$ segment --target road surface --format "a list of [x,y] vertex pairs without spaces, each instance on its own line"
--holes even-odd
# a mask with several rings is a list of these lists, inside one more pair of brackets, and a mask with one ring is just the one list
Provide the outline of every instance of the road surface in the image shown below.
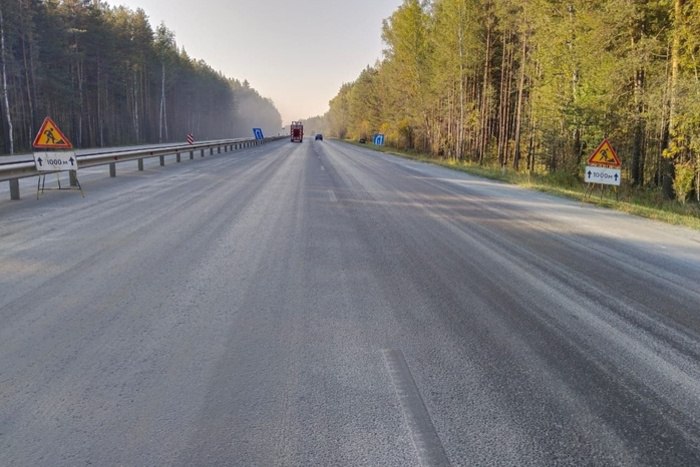
[[407,466],[428,465],[700,465],[700,234],[693,232],[330,141],[280,142],[242,151],[137,171],[121,164],[114,180],[100,167],[80,172],[85,198],[74,192],[48,192],[38,200],[26,195],[18,202],[0,198],[0,466],[156,465],[322,465]]

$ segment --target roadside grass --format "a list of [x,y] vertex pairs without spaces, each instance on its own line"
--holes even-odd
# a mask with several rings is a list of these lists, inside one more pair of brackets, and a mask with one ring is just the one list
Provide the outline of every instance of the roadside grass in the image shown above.
[[700,231],[700,204],[690,201],[684,204],[671,200],[664,200],[662,194],[657,190],[642,190],[621,186],[617,192],[611,187],[602,190],[599,184],[587,193],[587,184],[573,176],[561,174],[543,175],[526,173],[498,167],[482,166],[475,163],[444,159],[431,158],[415,152],[400,151],[393,148],[381,147],[370,144],[363,144],[353,141],[344,141],[354,145],[371,149],[409,159],[433,164],[474,175],[513,184],[558,196],[655,220],[675,225],[684,226]]

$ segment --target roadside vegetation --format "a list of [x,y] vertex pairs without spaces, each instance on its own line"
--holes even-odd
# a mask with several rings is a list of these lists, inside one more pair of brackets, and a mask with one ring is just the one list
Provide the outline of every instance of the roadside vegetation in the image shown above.
[[204,62],[191,57],[176,42],[174,33],[162,23],[153,29],[144,11],[112,6],[102,1],[68,0],[17,0],[0,2],[0,153],[10,154],[28,150],[45,116],[51,116],[76,147],[96,147],[181,141],[191,132],[197,140],[249,136],[251,127],[261,127],[270,134],[277,134],[281,125],[281,116],[272,102],[260,96],[248,83],[224,76]]
[[406,0],[383,24],[384,58],[361,72],[355,81],[344,84],[330,103],[330,111],[324,116],[325,132],[342,139],[372,141],[372,134],[384,133],[386,146],[407,154],[422,154],[425,160],[579,199],[586,198],[583,174],[588,158],[605,137],[611,142],[623,164],[619,201],[599,194],[599,187],[587,200],[642,215],[688,225],[697,225],[700,193],[700,2],[687,0],[558,0]]
[[353,140],[346,140],[345,142],[410,159],[433,164],[485,178],[518,185],[527,188],[612,209],[647,218],[700,230],[700,204],[692,202],[682,202],[665,198],[660,190],[651,188],[643,189],[625,185],[617,189],[610,187],[603,188],[599,185],[591,187],[581,181],[579,177],[560,172],[552,174],[540,174],[513,170],[509,168],[480,165],[474,162],[432,157],[421,153],[365,143],[361,144]]

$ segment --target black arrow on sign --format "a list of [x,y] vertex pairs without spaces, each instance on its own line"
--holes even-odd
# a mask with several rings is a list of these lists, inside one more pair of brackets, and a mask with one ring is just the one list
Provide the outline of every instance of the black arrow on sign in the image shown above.
[[37,160],[39,163],[40,168],[43,164],[43,162],[42,158],[38,158]]
[[588,171],[588,178],[590,179],[592,175],[592,172],[590,171]]
[[614,176],[616,183],[618,180],[618,174],[615,174],[615,178]]
[[74,166],[74,160],[72,156],[69,160],[71,164],[71,166]]

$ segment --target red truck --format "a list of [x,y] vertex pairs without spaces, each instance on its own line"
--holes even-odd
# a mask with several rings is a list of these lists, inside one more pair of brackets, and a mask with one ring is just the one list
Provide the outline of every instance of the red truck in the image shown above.
[[293,121],[290,126],[291,130],[291,142],[297,142],[301,143],[303,139],[303,125],[301,121]]

